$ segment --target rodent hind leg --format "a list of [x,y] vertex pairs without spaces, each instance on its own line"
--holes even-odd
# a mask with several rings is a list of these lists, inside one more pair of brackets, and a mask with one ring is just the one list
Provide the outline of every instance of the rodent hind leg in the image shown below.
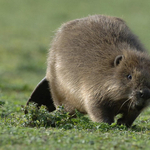
[[89,109],[88,113],[92,121],[97,122],[102,122],[110,124],[109,125],[113,123],[114,121],[114,117],[113,113],[111,113],[109,109],[99,108],[100,107],[96,108],[98,107],[94,107],[91,109]]

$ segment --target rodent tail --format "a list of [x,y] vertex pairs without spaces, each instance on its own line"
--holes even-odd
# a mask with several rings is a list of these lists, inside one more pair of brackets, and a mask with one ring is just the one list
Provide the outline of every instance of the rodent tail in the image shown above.
[[[47,108],[49,112],[51,112],[55,110],[56,109],[53,103],[53,102],[49,86],[49,84],[46,78],[44,77],[38,84],[32,93],[26,104],[27,105],[29,105],[30,101],[31,102],[37,103],[37,107],[40,107],[41,105],[45,105]],[[29,113],[26,111],[25,109],[25,113]]]

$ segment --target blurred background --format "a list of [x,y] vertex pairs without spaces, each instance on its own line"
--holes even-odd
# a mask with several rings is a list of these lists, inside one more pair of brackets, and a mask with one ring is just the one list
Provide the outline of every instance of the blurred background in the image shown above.
[[146,0],[143,1],[139,0],[0,0],[0,98],[9,101],[13,102],[15,104],[25,104],[32,91],[36,85],[45,75],[47,54],[50,47],[50,43],[53,37],[55,32],[61,25],[63,23],[73,19],[85,17],[89,15],[97,14],[101,14],[120,17],[123,18],[134,33],[139,36],[140,40],[144,43],[145,47],[150,50],[150,41],[149,43],[150,36],[149,32],[150,28],[150,1]]

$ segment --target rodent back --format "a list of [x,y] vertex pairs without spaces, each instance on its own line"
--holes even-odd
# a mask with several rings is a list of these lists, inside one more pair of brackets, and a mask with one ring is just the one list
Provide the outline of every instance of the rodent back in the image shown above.
[[115,17],[111,17],[100,15],[96,15],[94,16],[90,16],[86,18],[74,20],[67,23],[63,25],[58,31],[52,43],[52,46],[50,52],[50,61],[51,63],[52,56],[55,55],[58,61],[54,60],[57,64],[57,66],[64,66],[65,70],[71,70],[72,72],[77,74],[76,68],[80,72],[87,74],[88,72],[101,71],[106,71],[112,67],[114,60],[117,55],[121,55],[123,50],[133,49],[139,51],[145,51],[142,45],[137,38],[129,29],[123,20]]

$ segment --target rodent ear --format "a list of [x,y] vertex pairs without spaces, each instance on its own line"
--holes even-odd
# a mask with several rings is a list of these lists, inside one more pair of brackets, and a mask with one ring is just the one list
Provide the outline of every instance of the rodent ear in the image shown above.
[[114,65],[115,67],[119,65],[121,60],[122,60],[124,56],[123,55],[120,55],[116,56],[116,57],[114,61]]

